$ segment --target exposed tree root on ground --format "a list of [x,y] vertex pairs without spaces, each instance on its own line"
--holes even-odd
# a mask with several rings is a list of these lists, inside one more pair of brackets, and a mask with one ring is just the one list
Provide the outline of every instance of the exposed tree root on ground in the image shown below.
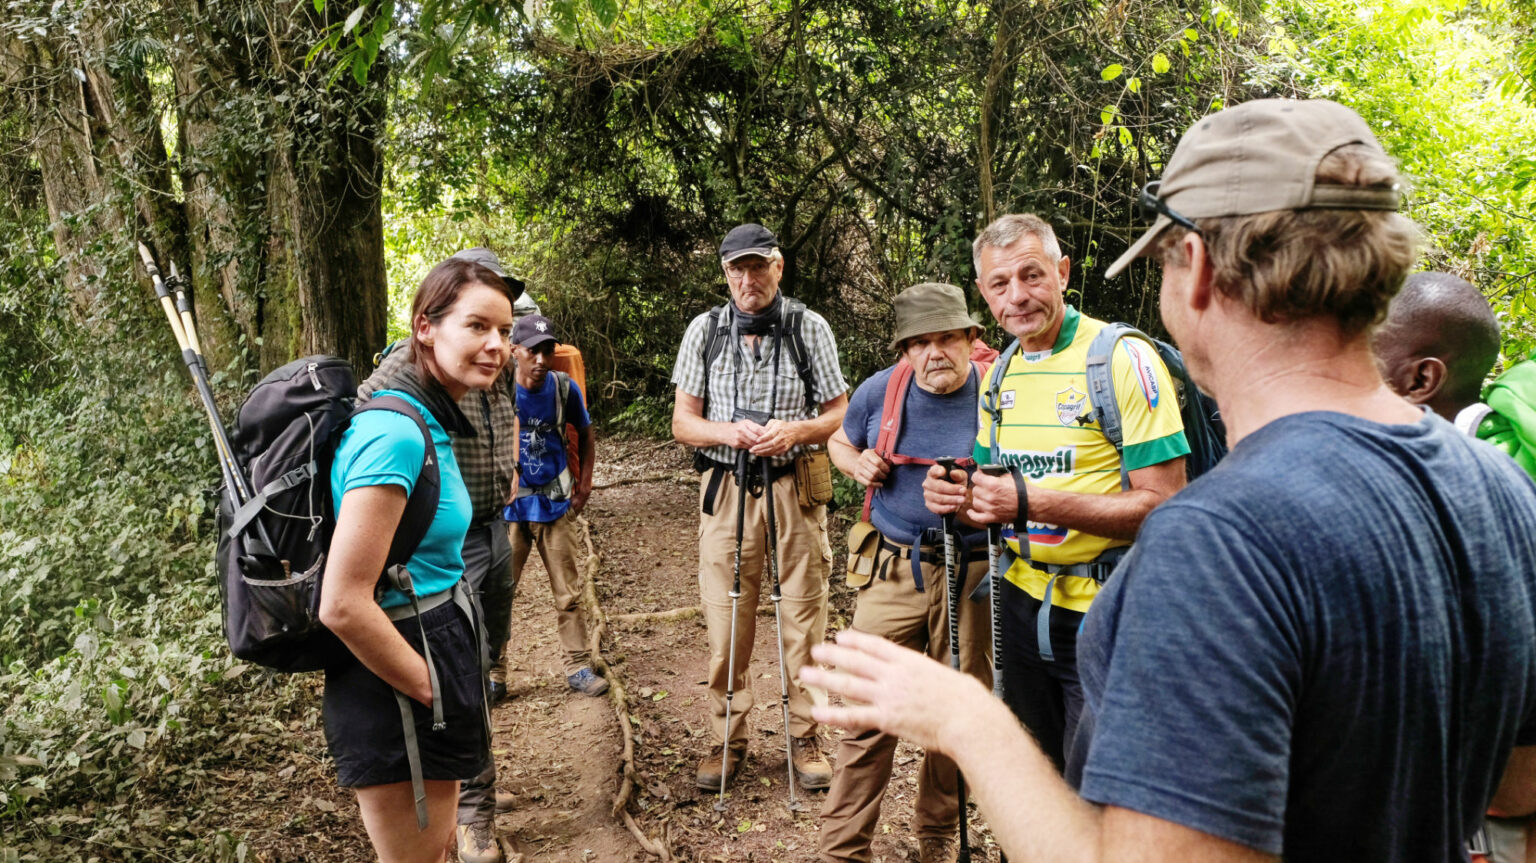
[[696,618],[701,615],[701,606],[687,606],[656,612],[646,612],[615,615],[610,618],[611,622],[615,624],[636,624],[674,622]]
[[627,691],[622,678],[606,660],[600,647],[608,628],[608,620],[597,597],[595,585],[601,566],[601,559],[592,541],[590,523],[583,517],[578,519],[586,552],[585,575],[581,601],[589,623],[588,641],[592,666],[609,681],[608,697],[614,708],[623,743],[621,759],[621,782],[610,809],[615,818],[620,818],[642,848],[665,863],[671,863],[672,857],[664,837],[659,840],[652,839],[644,833],[627,810],[638,775],[635,766],[633,733]]

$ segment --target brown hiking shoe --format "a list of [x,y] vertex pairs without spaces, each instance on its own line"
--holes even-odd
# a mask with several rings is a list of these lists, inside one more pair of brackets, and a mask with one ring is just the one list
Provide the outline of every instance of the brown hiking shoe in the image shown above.
[[494,834],[493,826],[490,820],[471,824],[461,824],[457,826],[457,841],[458,859],[463,863],[503,863],[503,854]]
[[[701,760],[696,772],[696,787],[707,792],[719,792],[721,787],[722,756],[720,750],[713,750]],[[729,752],[726,785],[740,772],[746,756],[745,750],[732,748]]]
[[814,734],[810,736],[793,738],[791,747],[794,771],[802,788],[809,790],[827,789],[830,785],[833,777],[832,767],[821,751],[819,740]]
[[515,810],[516,806],[516,797],[510,792],[498,789],[495,792],[494,810],[496,814],[504,814]]
[[929,836],[919,838],[917,859],[918,863],[955,863],[958,853],[958,843],[956,838],[952,836]]

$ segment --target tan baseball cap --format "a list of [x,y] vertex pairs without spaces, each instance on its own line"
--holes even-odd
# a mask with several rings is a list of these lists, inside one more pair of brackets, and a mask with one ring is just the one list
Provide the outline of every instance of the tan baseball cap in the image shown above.
[[923,334],[980,328],[980,324],[974,320],[968,311],[963,291],[954,285],[939,283],[921,283],[905,289],[896,296],[893,303],[896,315],[896,330],[889,347],[896,351],[906,339]]
[[[1154,196],[1164,207],[1188,219],[1249,215],[1282,210],[1322,209],[1397,210],[1401,202],[1397,188],[1387,189],[1314,184],[1319,163],[1329,154],[1346,145],[1362,144],[1381,152],[1381,146],[1362,118],[1349,108],[1327,100],[1264,99],[1251,101],[1201,119],[1184,134],[1167,164]],[[1141,256],[1174,220],[1161,211],[1150,228],[1106,270],[1105,278],[1117,276],[1134,259]]]

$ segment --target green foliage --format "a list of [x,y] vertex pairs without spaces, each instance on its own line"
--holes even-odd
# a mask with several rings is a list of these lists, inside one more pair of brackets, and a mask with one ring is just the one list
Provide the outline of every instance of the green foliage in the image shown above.
[[631,400],[628,404],[614,412],[604,424],[605,432],[619,435],[660,439],[665,439],[671,436],[672,400],[651,396],[641,396]]
[[1425,229],[1425,252],[1421,268],[1450,271],[1477,284],[1494,303],[1503,320],[1506,357],[1523,358],[1536,344],[1536,183],[1530,181],[1536,174],[1536,104],[1518,84],[1530,33],[1530,19],[1501,4],[1480,5],[1458,0],[1402,0],[1363,7],[1344,0],[1314,0],[1297,4],[1275,4],[1266,57],[1254,66],[1254,74],[1312,95],[1337,100],[1362,113],[1390,154],[1397,158],[1408,181],[1407,213]]
[[[137,369],[145,378],[134,382],[127,373],[114,376],[123,386],[76,394],[78,401],[45,399],[6,419],[6,434],[16,442],[6,455],[0,489],[0,638],[6,662],[55,656],[68,647],[69,610],[87,600],[110,597],[137,603],[171,585],[185,584],[205,575],[211,545],[207,496],[215,463],[206,426],[185,387],[185,376],[156,362]],[[164,398],[166,391],[176,393],[180,404]]]

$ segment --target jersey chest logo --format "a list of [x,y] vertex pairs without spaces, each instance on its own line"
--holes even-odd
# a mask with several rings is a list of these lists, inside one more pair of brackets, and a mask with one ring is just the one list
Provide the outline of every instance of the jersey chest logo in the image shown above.
[[1014,390],[1009,390],[1000,393],[999,400],[999,408],[1003,410],[1014,408],[1016,395]]
[[1002,463],[1009,466],[1017,466],[1024,475],[1037,481],[1047,476],[1072,476],[1075,470],[1076,446],[1062,446],[1050,452],[1008,450],[1001,453]]
[[1071,427],[1082,415],[1086,405],[1086,394],[1077,390],[1074,385],[1056,393],[1055,400],[1056,415],[1061,425]]

